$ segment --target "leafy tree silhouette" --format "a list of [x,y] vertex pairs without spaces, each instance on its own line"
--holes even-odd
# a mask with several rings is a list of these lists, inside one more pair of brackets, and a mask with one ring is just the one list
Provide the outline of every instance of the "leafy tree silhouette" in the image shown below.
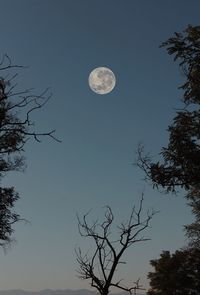
[[149,272],[148,277],[150,280],[150,288],[147,293],[147,295],[198,295],[200,288],[200,250],[198,249],[188,250],[184,250],[176,251],[173,255],[168,251],[163,251],[159,259],[151,260],[151,264],[154,269],[154,272]]
[[[22,154],[27,141],[31,136],[36,142],[41,142],[41,137],[46,136],[58,141],[54,135],[54,130],[47,132],[41,133],[34,130],[34,122],[30,119],[33,112],[43,107],[51,97],[51,95],[47,89],[39,95],[34,94],[31,89],[21,91],[17,91],[16,88],[17,84],[14,83],[17,74],[13,74],[13,71],[24,67],[18,65],[14,65],[8,55],[4,55],[0,63],[0,73],[2,74],[0,78],[0,181],[9,171],[22,171],[25,167],[25,159]],[[4,247],[11,242],[11,236],[14,231],[13,224],[22,219],[20,218],[19,214],[15,213],[14,208],[15,203],[19,198],[19,194],[15,191],[14,187],[4,187],[0,186],[0,246]]]
[[167,47],[167,50],[170,55],[175,54],[174,60],[180,60],[179,66],[186,78],[186,82],[181,86],[179,88],[183,90],[183,101],[184,105],[183,109],[177,112],[172,124],[168,127],[169,135],[169,142],[168,147],[161,150],[161,155],[163,162],[153,163],[149,157],[144,155],[142,146],[139,147],[138,156],[138,166],[143,169],[147,177],[156,187],[160,186],[168,191],[174,191],[179,186],[188,190],[192,187],[199,184],[200,180],[200,147],[199,143],[200,137],[200,112],[199,108],[200,98],[200,27],[195,27],[189,26],[184,32],[184,34],[176,33],[174,37],[163,43],[160,47]]
[[150,156],[144,153],[144,147],[139,144],[138,151],[137,165],[145,172],[146,179],[152,183],[153,187],[160,188],[167,192],[176,192],[179,187],[185,189],[188,195],[186,195],[195,217],[195,222],[191,225],[185,227],[186,233],[190,240],[190,246],[200,246],[200,196],[199,192],[200,186],[200,111],[199,107],[200,101],[200,26],[193,26],[189,25],[182,33],[177,33],[161,45],[161,47],[166,47],[169,55],[174,55],[174,61],[179,61],[179,67],[186,79],[185,83],[179,87],[183,92],[183,108],[177,111],[172,123],[168,128],[169,136],[169,142],[167,147],[163,147],[160,154],[161,158],[158,162],[153,162]]

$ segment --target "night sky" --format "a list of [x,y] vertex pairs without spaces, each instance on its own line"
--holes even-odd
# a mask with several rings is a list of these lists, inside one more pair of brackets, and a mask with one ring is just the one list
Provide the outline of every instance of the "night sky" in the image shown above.
[[[41,132],[56,129],[56,136],[63,141],[59,143],[43,137],[41,144],[31,140],[27,143],[25,152],[27,167],[24,173],[11,173],[3,179],[3,184],[15,186],[21,197],[16,206],[16,211],[31,223],[18,223],[15,227],[15,241],[6,255],[1,250],[0,289],[11,289],[40,290],[45,288],[60,289],[70,289],[89,288],[89,284],[78,279],[75,271],[77,267],[74,249],[80,244],[86,251],[90,245],[79,236],[77,227],[76,212],[82,214],[93,208],[95,216],[102,217],[104,205],[110,205],[116,217],[116,224],[126,219],[133,204],[137,205],[144,190],[144,213],[149,207],[160,211],[152,220],[151,227],[145,234],[153,240],[129,248],[125,256],[127,264],[122,266],[118,273],[129,283],[140,277],[144,287],[148,286],[146,275],[150,271],[149,260],[158,257],[162,250],[173,251],[185,245],[183,225],[191,222],[192,217],[181,192],[178,196],[161,194],[143,181],[144,174],[137,168],[133,164],[138,143],[143,142],[147,151],[155,157],[168,141],[167,128],[180,104],[181,92],[178,88],[184,78],[170,56],[158,46],[176,31],[182,31],[188,24],[200,25],[200,1],[165,0],[64,0],[0,0],[0,54],[7,53],[15,63],[30,66],[26,69],[18,71],[19,75],[16,79],[19,89],[34,88],[35,93],[40,94],[46,87],[50,87],[53,94],[52,98],[45,107],[34,114],[36,129]],[[88,85],[88,76],[93,69],[100,66],[109,67],[115,74],[117,83],[113,91],[105,95],[99,95],[91,91]]]

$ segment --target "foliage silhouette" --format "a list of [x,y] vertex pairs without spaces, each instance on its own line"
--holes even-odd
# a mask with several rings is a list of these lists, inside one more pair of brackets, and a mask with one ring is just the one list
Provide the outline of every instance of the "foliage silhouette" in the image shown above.
[[[19,91],[16,90],[17,84],[13,84],[17,75],[13,71],[24,67],[18,65],[14,65],[11,60],[7,55],[4,55],[0,63],[0,73],[2,74],[0,78],[0,181],[8,172],[15,171],[22,171],[25,167],[25,159],[22,155],[26,142],[30,137],[34,138],[37,142],[40,142],[42,136],[47,136],[55,140],[57,140],[54,136],[54,130],[42,133],[34,130],[34,122],[30,119],[33,112],[43,107],[51,97],[47,88],[41,95],[35,95],[31,89]],[[14,207],[15,203],[19,198],[19,194],[15,191],[14,187],[4,187],[0,186],[0,246],[5,247],[12,240],[11,236],[14,231],[13,224],[22,219],[18,216],[20,215],[14,212]]]
[[147,291],[147,295],[198,295],[200,288],[200,249],[191,249],[189,250],[176,251],[173,255],[168,251],[163,251],[159,259],[151,260],[151,264],[154,269],[154,272],[149,272],[148,277],[150,279],[150,283],[151,289]]
[[169,142],[168,147],[161,150],[161,154],[163,161],[155,163],[151,161],[150,157],[144,155],[143,148],[139,145],[138,156],[138,166],[143,169],[148,179],[157,187],[161,187],[169,191],[174,191],[179,186],[187,190],[200,182],[200,147],[199,143],[200,137],[200,112],[199,108],[200,98],[200,27],[195,27],[190,26],[183,32],[185,34],[175,33],[175,37],[169,38],[169,40],[163,43],[160,47],[166,47],[168,52],[170,55],[175,54],[174,61],[179,60],[179,66],[186,78],[185,82],[182,86],[178,87],[183,90],[183,101],[184,105],[183,109],[177,112],[172,124],[168,127],[169,135]]
[[162,159],[157,162],[153,162],[150,156],[145,154],[143,146],[140,145],[138,149],[138,159],[136,164],[144,171],[147,179],[152,183],[153,187],[164,189],[167,192],[176,192],[178,187],[185,189],[187,193],[187,198],[194,214],[195,219],[194,223],[185,227],[187,235],[190,241],[189,246],[200,246],[200,195],[199,191],[200,185],[200,111],[199,107],[200,101],[200,26],[193,26],[189,25],[183,33],[177,33],[161,45],[161,47],[166,47],[169,54],[174,56],[174,61],[179,61],[179,66],[186,79],[185,83],[179,87],[183,92],[183,96],[182,101],[184,105],[182,109],[177,112],[172,124],[168,127],[169,135],[169,142],[167,147],[163,147],[160,154]]
[[191,189],[190,190],[186,197],[187,197],[189,206],[192,208],[192,212],[194,216],[195,219],[193,223],[185,226],[186,234],[186,235],[189,239],[189,243],[188,246],[192,248],[196,248],[200,249],[200,187],[196,185],[196,186]]

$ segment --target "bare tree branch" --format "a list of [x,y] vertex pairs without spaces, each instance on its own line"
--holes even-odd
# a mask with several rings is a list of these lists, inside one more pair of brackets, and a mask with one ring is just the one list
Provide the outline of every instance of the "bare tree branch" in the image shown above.
[[158,213],[154,211],[148,212],[146,218],[142,218],[143,194],[138,209],[134,206],[129,217],[126,222],[121,223],[121,225],[117,227],[119,237],[116,241],[112,239],[111,230],[114,220],[114,216],[112,210],[109,206],[105,206],[104,220],[101,222],[97,220],[90,224],[88,218],[90,211],[84,215],[82,219],[77,215],[79,232],[82,237],[89,238],[94,241],[94,250],[92,255],[84,254],[83,256],[81,249],[76,250],[77,262],[79,266],[78,273],[80,278],[86,280],[90,280],[91,286],[97,289],[101,295],[108,295],[111,286],[132,293],[136,290],[143,290],[138,281],[132,287],[127,287],[121,284],[121,280],[117,282],[113,282],[115,273],[119,264],[124,263],[121,259],[125,251],[132,245],[138,242],[142,242],[150,239],[142,236],[140,234],[148,228],[151,220],[155,213]]

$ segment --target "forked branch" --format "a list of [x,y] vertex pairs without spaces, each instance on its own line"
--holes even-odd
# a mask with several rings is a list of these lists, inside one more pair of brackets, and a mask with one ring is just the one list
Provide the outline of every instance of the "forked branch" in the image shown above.
[[130,287],[128,287],[122,284],[122,280],[115,282],[114,277],[116,270],[120,263],[123,263],[122,258],[124,252],[132,245],[138,242],[142,242],[150,239],[140,235],[148,228],[152,218],[156,212],[152,210],[151,212],[148,211],[145,218],[142,216],[143,194],[138,209],[134,206],[129,217],[126,222],[121,223],[117,228],[118,230],[118,239],[112,239],[111,230],[114,220],[114,216],[111,208],[107,206],[104,214],[104,218],[101,223],[98,219],[90,224],[88,221],[88,216],[90,212],[84,215],[82,219],[78,216],[78,224],[79,232],[82,237],[89,238],[94,242],[94,248],[93,252],[89,257],[89,254],[83,254],[80,248],[76,249],[77,262],[79,266],[78,273],[80,278],[86,280],[90,280],[91,286],[97,289],[101,295],[108,295],[111,286],[131,293],[136,292],[136,290],[143,290],[142,286],[139,285],[139,280]]

